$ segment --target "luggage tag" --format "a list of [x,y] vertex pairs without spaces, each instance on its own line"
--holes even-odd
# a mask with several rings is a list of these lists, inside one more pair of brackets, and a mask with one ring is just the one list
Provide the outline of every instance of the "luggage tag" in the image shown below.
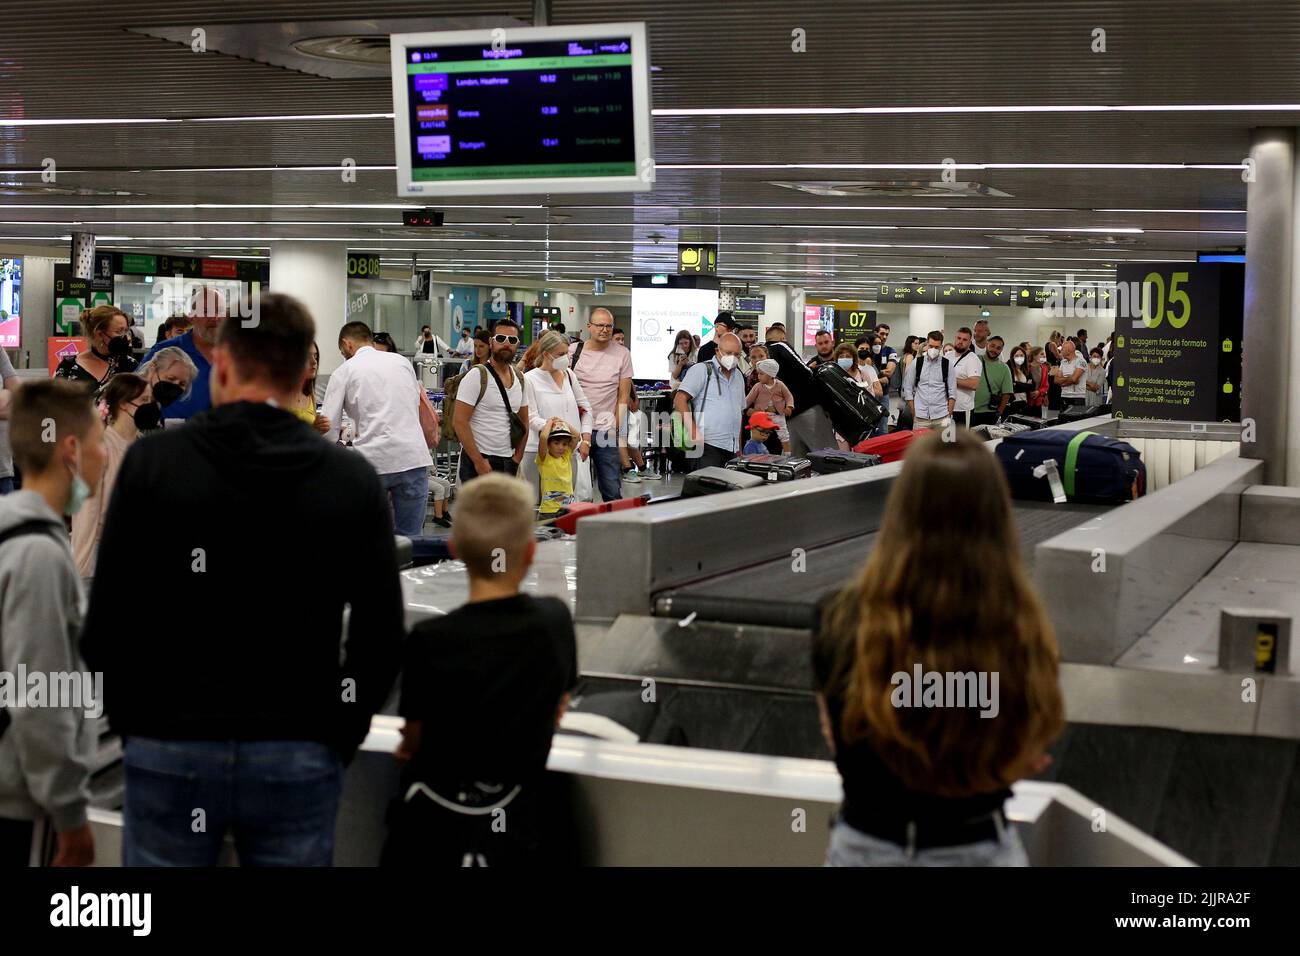
[[1054,503],[1066,503],[1067,499],[1056,461],[1052,459],[1047,459],[1034,469],[1032,473],[1034,477],[1041,478],[1046,477],[1053,496]]

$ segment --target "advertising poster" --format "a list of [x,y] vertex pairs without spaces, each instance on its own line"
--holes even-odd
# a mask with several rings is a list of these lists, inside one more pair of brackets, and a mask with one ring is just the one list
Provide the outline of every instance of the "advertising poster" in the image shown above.
[[472,332],[475,327],[479,325],[479,290],[475,287],[453,287],[450,291],[448,304],[451,317],[452,342],[459,340],[461,328],[467,328]]
[[74,356],[87,347],[87,339],[83,337],[51,336],[47,340],[47,369],[51,377],[64,357],[71,355]]
[[634,287],[632,291],[630,340],[628,344],[632,354],[634,377],[640,379],[669,380],[668,356],[677,335],[683,328],[700,337],[702,343],[712,331],[712,322],[718,311],[719,292],[715,289],[669,288],[665,287]]
[[22,258],[0,258],[0,348],[19,348],[21,342]]

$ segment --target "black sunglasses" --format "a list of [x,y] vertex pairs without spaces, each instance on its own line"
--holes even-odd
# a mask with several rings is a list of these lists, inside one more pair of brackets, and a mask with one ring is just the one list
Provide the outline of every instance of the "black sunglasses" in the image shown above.
[[502,334],[497,334],[493,336],[495,342],[500,343],[508,343],[514,345],[518,344],[519,340],[518,336],[509,336]]

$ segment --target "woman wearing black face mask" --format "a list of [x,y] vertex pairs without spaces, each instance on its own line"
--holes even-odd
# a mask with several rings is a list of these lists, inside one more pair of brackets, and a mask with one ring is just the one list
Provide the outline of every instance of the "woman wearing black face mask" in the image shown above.
[[86,383],[93,388],[100,387],[116,374],[135,371],[137,363],[131,352],[131,340],[128,333],[129,320],[116,306],[104,305],[83,311],[80,317],[81,326],[90,346],[87,350],[64,359],[56,369],[55,376]]
[[141,431],[149,431],[160,427],[166,416],[166,408],[177,400],[187,396],[197,373],[194,363],[182,349],[175,347],[167,347],[158,351],[136,371],[151,389],[134,415],[134,421]]
[[130,446],[139,436],[140,430],[137,424],[143,410],[158,407],[148,403],[149,392],[146,380],[136,374],[124,373],[112,378],[102,391],[97,407],[105,421],[104,445],[107,455],[99,485],[93,489],[93,494],[75,514],[72,521],[72,548],[79,572],[84,579],[90,579],[94,574],[96,557],[108,504],[119,469]]

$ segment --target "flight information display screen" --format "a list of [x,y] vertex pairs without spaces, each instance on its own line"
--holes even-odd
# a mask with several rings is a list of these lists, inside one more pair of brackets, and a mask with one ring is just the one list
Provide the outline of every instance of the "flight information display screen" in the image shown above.
[[421,196],[470,193],[575,192],[649,189],[654,177],[649,147],[649,101],[644,29],[642,24],[616,24],[597,27],[546,28],[393,36],[392,41],[399,194]]

